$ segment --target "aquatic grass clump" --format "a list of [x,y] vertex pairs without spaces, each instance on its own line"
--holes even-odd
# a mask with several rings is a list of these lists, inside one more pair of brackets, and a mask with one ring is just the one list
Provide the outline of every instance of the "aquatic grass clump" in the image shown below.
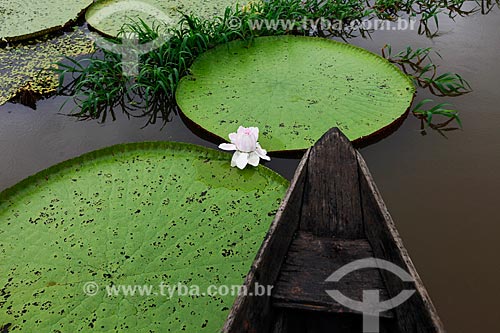
[[[227,8],[223,16],[209,20],[199,18],[193,15],[184,15],[175,29],[157,25],[151,27],[141,20],[125,24],[122,29],[120,36],[126,32],[135,34],[141,44],[154,40],[160,35],[169,36],[165,43],[155,50],[141,56],[138,76],[131,78],[121,72],[122,60],[120,55],[101,48],[92,57],[78,60],[70,58],[58,63],[59,67],[56,71],[59,75],[60,88],[59,93],[72,95],[76,105],[71,115],[84,119],[99,119],[104,122],[110,113],[112,120],[116,119],[115,109],[118,105],[127,116],[140,117],[148,116],[148,123],[155,123],[159,116],[166,122],[174,108],[173,95],[181,77],[187,74],[189,68],[196,57],[211,48],[236,39],[249,40],[260,35],[278,35],[286,32],[267,28],[259,30],[252,29],[250,21],[264,13],[287,16],[296,9],[283,5],[295,0],[280,0],[284,7],[273,7],[273,13],[261,7],[272,8],[266,3],[251,3],[248,8]],[[240,19],[241,24],[237,29],[227,23],[236,17]],[[112,43],[121,44],[119,37],[107,39]]]
[[[431,99],[425,99],[416,105],[412,111],[413,115],[418,118],[421,122],[421,126],[420,130],[423,135],[426,135],[426,129],[427,127],[438,132],[438,133],[444,137],[446,137],[445,132],[457,130],[462,128],[462,123],[458,111],[450,108],[452,105],[448,103],[440,103],[434,106],[429,109],[424,109],[423,106],[434,101]],[[449,118],[442,122],[435,122],[433,117],[437,115],[442,117]],[[450,125],[452,121],[456,121],[459,127],[451,127]]]
[[[441,58],[440,54],[436,52],[431,48],[420,48],[414,49],[409,47],[393,55],[391,45],[387,44],[382,50],[382,56],[400,67],[408,76],[412,78],[415,84],[430,91],[433,95],[442,97],[444,96],[453,97],[463,95],[472,91],[470,84],[458,74],[449,72],[438,74],[438,66],[431,61],[431,54],[433,53]],[[411,113],[421,120],[421,131],[425,134],[425,126],[438,131],[443,136],[443,132],[458,129],[455,127],[447,127],[454,119],[461,129],[462,125],[458,111],[449,109],[450,103],[440,103],[431,108],[426,110],[422,109],[422,106],[434,101],[431,99],[425,99],[416,105]],[[433,123],[433,115],[440,115],[449,119],[440,123]]]
[[[71,114],[83,119],[99,119],[104,122],[109,114],[112,119],[116,119],[115,110],[119,107],[129,117],[148,117],[148,123],[154,123],[159,118],[167,122],[172,112],[176,111],[173,95],[179,81],[184,76],[189,73],[189,67],[200,54],[218,45],[238,39],[246,41],[249,46],[255,37],[287,34],[304,35],[336,36],[346,39],[354,36],[358,33],[364,36],[371,32],[366,30],[337,30],[325,31],[321,30],[319,18],[327,18],[340,21],[346,24],[364,19],[378,18],[395,19],[401,15],[421,13],[420,6],[435,7],[442,11],[450,10],[450,16],[454,7],[462,4],[461,0],[452,4],[439,1],[430,2],[411,0],[378,1],[368,4],[362,0],[328,1],[319,3],[315,0],[273,0],[269,1],[252,1],[245,5],[226,8],[223,16],[210,19],[202,19],[192,15],[184,15],[175,28],[160,26],[151,27],[141,20],[126,24],[121,30],[136,34],[141,43],[153,40],[160,35],[169,35],[168,40],[161,47],[140,57],[139,74],[133,78],[121,74],[121,56],[100,48],[91,58],[77,60],[71,59],[59,63],[60,67],[57,71],[60,75],[60,92],[74,96],[76,105]],[[449,73],[438,74],[434,65],[422,65],[417,62],[418,74],[407,73],[415,79],[416,84],[447,96],[459,95],[467,87],[466,81],[458,75]],[[389,59],[394,63],[402,66],[404,71],[412,55],[400,54]],[[307,30],[301,26],[304,18],[318,25]],[[255,22],[286,22],[286,24],[261,24],[256,27]],[[111,42],[120,44],[120,38],[112,38]],[[424,53],[416,55],[428,59]]]
[[143,0],[139,1],[133,0],[96,0],[88,9],[85,14],[85,18],[88,24],[94,29],[107,36],[118,37],[124,22],[132,20],[137,21],[143,21],[150,26],[161,24],[174,27],[180,19],[182,19],[183,13],[188,14],[195,12],[198,17],[205,19],[209,19],[218,16],[222,16],[226,8],[233,6],[240,0]]
[[[127,24],[124,28],[136,34],[141,44],[155,39],[161,34],[166,34],[170,36],[165,43],[155,50],[141,56],[138,77],[129,77],[122,72],[121,55],[112,52],[102,48],[90,58],[77,60],[69,58],[66,62],[59,62],[60,92],[74,95],[76,106],[72,115],[85,119],[91,118],[105,121],[109,112],[114,121],[116,117],[114,109],[119,105],[127,116],[148,116],[148,123],[154,123],[159,115],[166,121],[173,108],[171,101],[177,83],[186,72],[196,56],[219,43],[237,38],[241,36],[229,28],[223,29],[226,25],[218,21],[201,20],[192,16],[186,16],[181,20],[179,29],[162,29],[158,26],[150,27],[142,21]],[[120,43],[119,38],[108,39],[114,43]],[[64,85],[69,75],[71,83]]]
[[449,72],[438,75],[438,66],[432,62],[430,55],[433,53],[441,58],[441,56],[430,48],[419,48],[414,50],[410,46],[394,55],[392,55],[392,46],[387,43],[382,50],[382,55],[392,63],[399,65],[406,74],[413,78],[414,82],[421,87],[429,89],[433,95],[440,96],[459,96],[471,92],[471,88],[468,82],[458,74]]

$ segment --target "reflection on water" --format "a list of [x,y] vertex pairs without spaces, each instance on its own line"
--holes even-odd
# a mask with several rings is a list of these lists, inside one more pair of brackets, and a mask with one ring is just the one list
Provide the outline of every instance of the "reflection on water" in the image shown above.
[[496,8],[498,8],[500,5],[500,0],[481,0],[480,5],[480,10],[481,14],[486,15],[488,14]]
[[[498,34],[500,11],[495,9],[487,16],[475,15],[463,18],[457,17],[455,23],[445,20],[440,21],[441,34],[431,40],[412,31],[375,32],[370,39],[355,39],[350,42],[378,53],[387,42],[397,51],[409,45],[415,48],[433,46],[445,60],[433,59],[441,66],[440,70],[460,73],[468,80],[474,90],[471,94],[454,98],[433,98],[438,102],[452,102],[461,113],[464,131],[446,132],[447,140],[432,130],[421,136],[419,119],[410,116],[400,129],[390,137],[361,150],[370,168],[402,235],[406,245],[430,293],[449,332],[495,332],[500,330],[496,317],[500,303],[497,299],[500,294],[500,267],[496,256],[500,251],[500,220],[497,216],[498,197],[497,190],[500,186],[500,93],[500,67],[497,63],[500,52],[500,38]],[[118,121],[101,124],[86,121],[78,122],[73,118],[58,115],[58,110],[64,99],[59,97],[38,102],[36,111],[20,105],[8,104],[0,108],[0,190],[9,187],[29,175],[59,162],[96,149],[118,143],[141,141],[166,140],[189,142],[216,148],[214,144],[205,141],[191,133],[177,116],[162,129],[161,122],[142,129],[144,119],[128,119],[118,114]],[[290,179],[298,160],[273,159],[268,165]],[[427,91],[420,91],[415,102],[432,97]],[[64,110],[72,110],[68,102]]]
[[[0,107],[0,173],[0,191],[11,186],[30,175],[57,163],[93,150],[120,143],[144,141],[160,141],[169,140],[193,143],[217,149],[217,146],[196,136],[187,129],[180,119],[176,116],[162,128],[162,122],[142,128],[145,124],[146,118],[128,118],[121,114],[117,114],[117,121],[100,124],[95,121],[76,121],[74,117],[69,117],[59,114],[59,107],[66,99],[62,97],[56,97],[38,102],[36,111],[18,104],[7,104]],[[289,179],[293,175],[297,162],[284,159],[274,158],[268,165]],[[68,102],[64,110],[71,110],[72,106]],[[232,158],[229,153],[228,159]]]
[[443,60],[435,59],[441,66],[440,70],[460,73],[471,85],[474,91],[464,96],[453,98],[435,98],[427,92],[420,91],[416,99],[433,98],[438,102],[451,102],[460,113],[464,127],[463,131],[446,132],[447,139],[432,131],[428,131],[426,136],[420,135],[420,121],[411,116],[396,133],[384,140],[361,151],[366,160],[420,274],[449,332],[500,332],[500,324],[497,319],[500,293],[500,267],[497,256],[500,252],[500,220],[496,210],[500,185],[500,95],[497,90],[500,85],[500,67],[497,62],[500,51],[500,37],[497,32],[500,21],[500,10],[496,9],[487,16],[475,15],[463,18],[458,17],[455,22],[441,21],[441,35],[431,40],[409,33],[373,34],[373,40],[354,40],[356,44],[376,52],[386,43],[390,42],[395,50],[410,45],[417,47],[433,47],[442,55]]

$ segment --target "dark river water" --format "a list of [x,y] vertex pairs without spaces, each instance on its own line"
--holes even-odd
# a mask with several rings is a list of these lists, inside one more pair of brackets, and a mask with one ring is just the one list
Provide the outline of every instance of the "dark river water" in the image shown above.
[[[440,21],[441,35],[431,40],[412,31],[375,32],[370,39],[355,39],[350,41],[377,53],[387,43],[391,43],[396,51],[409,45],[416,47],[434,47],[444,59],[433,57],[442,72],[458,72],[469,81],[475,91],[464,96],[451,98],[437,98],[422,90],[418,92],[416,102],[426,98],[451,102],[460,112],[465,129],[447,133],[447,139],[430,130],[424,137],[420,132],[420,122],[411,115],[394,135],[361,150],[417,268],[449,332],[500,332],[500,220],[496,208],[500,207],[500,49],[500,10],[496,9],[487,16],[477,15],[451,20],[445,19]],[[73,118],[57,114],[65,98],[57,97],[38,102],[36,111],[20,105],[8,104],[0,107],[0,191],[36,172],[62,161],[99,148],[119,143],[142,141],[167,140],[190,142],[216,148],[213,144],[205,141],[192,134],[177,116],[161,130],[161,124],[141,128],[145,119],[122,119],[102,125],[95,122],[78,122]],[[275,158],[267,165],[289,178],[293,175],[297,160]]]

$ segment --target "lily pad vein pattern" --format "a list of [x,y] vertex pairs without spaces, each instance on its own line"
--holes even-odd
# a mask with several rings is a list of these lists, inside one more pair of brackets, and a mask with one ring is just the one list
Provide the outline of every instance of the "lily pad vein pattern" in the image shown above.
[[[91,327],[102,331],[159,332],[175,331],[200,332],[215,332],[221,328],[234,300],[234,295],[195,296],[175,295],[171,298],[161,293],[160,284],[198,286],[203,293],[209,285],[241,285],[261,244],[288,185],[285,179],[265,167],[240,170],[230,167],[230,154],[187,144],[158,142],[120,145],[94,152],[45,170],[0,194],[0,324],[19,331],[44,332],[54,331],[69,332],[86,331]],[[148,296],[108,296],[106,289],[113,285],[152,285],[152,294]],[[86,295],[83,289],[89,281],[100,287],[94,296]]]
[[385,59],[361,48],[321,38],[286,36],[256,38],[251,45],[246,41],[236,41],[215,48],[200,56],[191,67],[191,74],[182,79],[176,92],[176,99],[183,113],[188,119],[219,138],[223,138],[237,126],[255,126],[261,129],[260,143],[270,151],[301,150],[311,147],[330,127],[339,127],[351,141],[363,139],[387,127],[406,114],[414,95],[415,87],[408,77]]

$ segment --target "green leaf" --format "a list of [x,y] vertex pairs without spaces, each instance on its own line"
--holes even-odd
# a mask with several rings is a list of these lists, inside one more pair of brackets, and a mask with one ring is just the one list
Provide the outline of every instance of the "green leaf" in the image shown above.
[[420,102],[414,107],[414,111],[412,112],[419,113],[426,112],[423,110],[421,110],[421,107],[426,104],[434,101],[431,99],[425,99]]
[[[175,296],[171,299],[163,295],[141,296],[107,296],[105,288],[111,285],[153,285],[159,294],[159,283],[171,284],[199,285],[202,291],[210,285],[241,285],[259,248],[288,185],[285,179],[263,166],[241,170],[230,167],[231,154],[187,144],[166,142],[119,145],[90,153],[50,168],[25,180],[0,195],[0,326],[10,324],[10,330],[25,332],[68,332],[89,331],[92,326],[99,331],[162,332],[217,332],[222,326],[236,296]],[[96,282],[100,288],[96,296],[85,296],[83,289],[86,282]]]
[[238,1],[230,0],[212,0],[208,1],[202,0],[141,0],[141,5],[139,8],[136,0],[100,0],[91,5],[86,13],[86,20],[93,28],[109,36],[117,36],[124,24],[132,20],[137,21],[142,21],[148,26],[166,25],[170,27],[175,27],[184,14],[196,13],[197,16],[208,19],[223,14],[226,8],[234,6]]
[[176,100],[185,116],[204,129],[220,138],[224,139],[239,126],[257,126],[262,131],[259,140],[263,148],[271,151],[304,150],[313,144],[331,127],[339,127],[350,140],[360,140],[390,125],[406,113],[411,103],[415,89],[410,79],[385,59],[358,47],[321,38],[283,36],[256,38],[250,47],[247,42],[237,41],[222,45],[203,54],[195,61],[190,70],[192,74],[182,79],[176,92]]
[[59,29],[77,18],[82,11],[92,3],[92,0],[40,0],[27,2],[19,0],[2,0],[0,4],[0,40],[5,39],[9,41],[14,41],[38,36],[50,31]]

